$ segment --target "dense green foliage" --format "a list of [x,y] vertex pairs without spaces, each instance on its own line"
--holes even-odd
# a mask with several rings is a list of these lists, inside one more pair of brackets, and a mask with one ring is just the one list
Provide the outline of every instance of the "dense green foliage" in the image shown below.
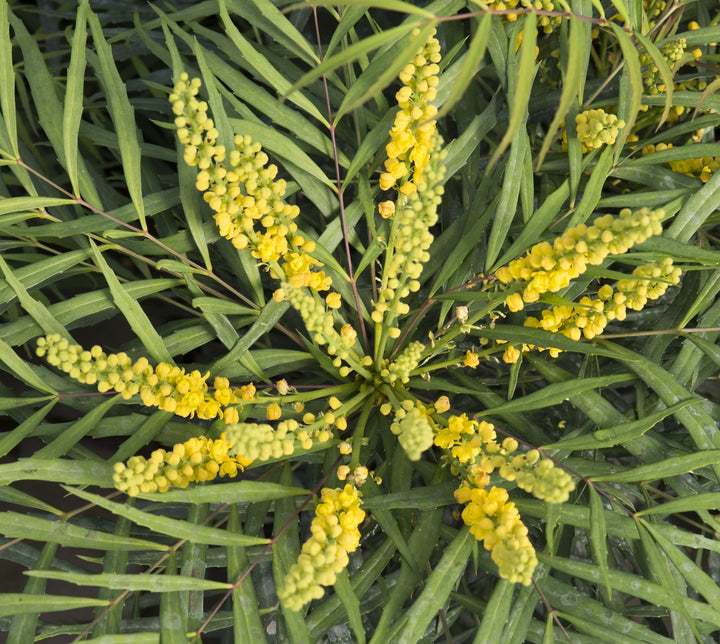
[[[116,0],[49,3],[46,11],[0,1],[0,504],[1,626],[9,641],[186,642],[713,642],[720,631],[720,409],[717,405],[720,319],[717,222],[720,198],[718,3],[593,1],[480,3],[467,0],[348,2],[316,7],[274,0],[222,0],[145,4]],[[291,285],[291,271],[252,237],[229,243],[228,222],[217,215],[218,186],[185,162],[198,163],[177,84],[183,72],[198,78],[215,129],[205,160],[221,159],[214,142],[257,159],[258,146],[233,143],[234,134],[258,141],[285,181],[275,212],[295,222],[300,239],[289,242],[316,272],[302,288]],[[433,30],[441,48],[433,113],[421,112],[418,130],[434,115],[444,143],[428,138],[429,166],[416,194],[391,191],[397,111],[396,93]],[[314,508],[349,507],[353,520],[343,536],[349,556],[323,597],[305,605],[283,588],[309,534]],[[495,485],[535,550],[530,576],[513,578],[470,525],[460,481]],[[553,289],[521,277],[530,250],[554,263],[568,235],[595,255]],[[424,245],[412,268],[393,245],[413,223],[420,233],[399,250]],[[196,450],[218,467],[179,475],[178,463]],[[484,446],[473,471],[461,432],[482,434]],[[149,469],[155,487],[148,493],[132,476]],[[588,236],[613,227],[616,239],[591,244]],[[201,392],[194,408],[172,388]],[[128,373],[120,388],[110,374],[118,361]]]

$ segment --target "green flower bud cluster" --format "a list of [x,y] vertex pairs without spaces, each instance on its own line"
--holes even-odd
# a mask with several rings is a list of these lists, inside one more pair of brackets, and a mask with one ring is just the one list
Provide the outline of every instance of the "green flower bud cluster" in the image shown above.
[[234,449],[252,461],[266,461],[272,459],[277,459],[294,454],[296,438],[295,432],[299,427],[297,421],[291,419],[279,422],[276,430],[268,424],[240,423],[230,425],[226,428],[225,435],[226,439],[232,444]]
[[391,426],[391,431],[399,436],[398,440],[411,461],[418,461],[423,453],[433,445],[434,433],[434,425],[430,418],[430,410],[418,403],[406,400],[401,408],[395,411],[395,421]]
[[[652,95],[665,91],[665,87],[661,80],[658,68],[653,60],[647,55],[643,55],[640,60],[648,66],[643,75],[643,81],[648,94]],[[686,50],[686,40],[683,38],[676,38],[664,44],[661,48],[661,53],[671,70],[677,62],[681,60]]]
[[279,422],[276,429],[267,424],[239,423],[227,427],[224,436],[233,446],[234,451],[254,461],[264,461],[272,459],[277,459],[294,454],[297,445],[307,450],[311,448],[315,442],[322,443],[326,442],[332,438],[333,434],[330,428],[331,423],[326,420],[315,421],[314,416],[309,425],[303,426],[294,419],[290,419]]
[[[392,241],[387,253],[378,300],[375,304],[372,314],[372,320],[378,324],[385,322],[389,324],[396,317],[409,312],[409,306],[401,300],[420,288],[419,280],[425,263],[430,259],[428,251],[434,239],[429,229],[437,222],[437,209],[444,190],[441,184],[445,173],[445,168],[442,163],[446,155],[440,148],[442,141],[438,134],[431,139],[433,144],[429,160],[424,171],[424,181],[418,184],[418,190],[401,199],[406,202],[394,215],[391,236]],[[392,334],[396,338],[401,332],[396,327]]]
[[623,299],[621,305],[636,311],[642,310],[648,301],[656,300],[662,296],[671,285],[676,285],[680,282],[681,270],[673,265],[672,258],[666,257],[659,263],[651,263],[639,266],[632,272],[635,279],[627,279],[619,280],[616,285],[617,294]]
[[387,367],[382,370],[380,374],[383,379],[391,385],[399,381],[404,384],[408,382],[412,371],[418,367],[425,346],[419,342],[412,342],[402,351],[395,361],[389,363]]
[[521,583],[527,586],[532,583],[532,575],[538,563],[534,548],[527,536],[528,531],[522,520],[515,504],[509,500],[508,492],[504,488],[492,487],[489,491],[485,488],[471,487],[464,483],[455,491],[456,500],[462,504],[467,504],[462,513],[463,522],[470,527],[471,532],[491,553],[492,558],[498,566],[500,576],[512,583]]
[[314,599],[318,599],[324,595],[323,586],[330,586],[335,583],[337,576],[349,563],[348,553],[355,551],[359,545],[360,535],[358,528],[364,519],[365,513],[360,507],[361,503],[359,490],[351,484],[347,484],[341,489],[322,488],[321,501],[317,506],[310,530],[313,536],[303,544],[302,552],[287,574],[277,595],[285,607],[296,612]]
[[634,212],[624,208],[617,217],[607,215],[596,218],[591,226],[581,225],[570,229],[551,244],[545,241],[535,245],[524,256],[497,270],[494,276],[503,284],[519,284],[523,293],[513,292],[505,300],[506,306],[512,311],[523,310],[524,304],[538,301],[541,294],[548,292],[555,293],[568,286],[571,281],[586,271],[587,265],[599,265],[611,254],[623,254],[636,244],[641,243],[651,236],[662,233],[661,221],[665,214],[662,209],[651,211],[647,207]]
[[[321,346],[327,345],[327,353],[334,357],[333,364],[340,372],[341,377],[347,376],[353,370],[361,372],[361,365],[368,366],[369,358],[358,356],[353,349],[357,335],[350,325],[344,325],[339,334],[334,325],[334,316],[320,301],[305,290],[293,287],[291,283],[287,282],[282,284],[282,292],[290,303],[300,314],[307,329],[316,343]],[[342,364],[346,361],[350,366]]]
[[[535,498],[552,503],[565,503],[569,498],[570,493],[575,489],[575,485],[570,476],[563,470],[555,467],[553,462],[548,459],[541,460],[533,467],[528,463],[520,465],[514,460],[520,458],[516,456],[513,460],[513,465],[516,470],[516,480],[520,488],[532,494]],[[531,450],[528,455],[538,450]]]
[[583,152],[588,152],[606,145],[610,145],[614,144],[619,132],[625,125],[624,121],[619,119],[616,115],[607,113],[602,109],[592,109],[582,112],[576,116],[576,127],[577,137],[583,145]]
[[189,483],[209,481],[219,476],[236,477],[238,469],[242,469],[251,463],[252,459],[240,455],[224,434],[217,440],[212,440],[202,436],[175,445],[171,451],[160,449],[154,451],[148,459],[141,456],[132,456],[126,464],[121,462],[114,465],[113,481],[117,489],[133,496],[143,493],[166,492],[171,486],[183,488],[187,487]]
[[[427,41],[418,51],[415,58],[398,74],[403,86],[396,94],[396,99],[400,108],[390,131],[391,141],[386,147],[387,159],[385,163],[385,171],[380,178],[380,189],[387,190],[412,173],[412,180],[407,180],[400,186],[400,193],[407,195],[418,189],[420,184],[428,181],[423,175],[437,145],[436,136],[436,122],[433,118],[437,113],[437,108],[430,103],[436,98],[436,90],[439,80],[440,45],[433,32]],[[410,37],[417,37],[420,29],[414,29]]]
[[80,345],[72,344],[58,334],[50,334],[37,340],[37,354],[81,383],[95,385],[100,392],[115,391],[127,400],[138,393],[144,405],[157,407],[180,416],[193,418],[196,414],[201,419],[223,418],[226,423],[236,422],[239,413],[233,405],[239,400],[226,378],[215,377],[212,395],[208,390],[207,380],[209,373],[203,375],[197,370],[188,373],[182,368],[162,362],[154,367],[143,356],[134,362],[126,353],[107,354],[97,345],[86,351]]

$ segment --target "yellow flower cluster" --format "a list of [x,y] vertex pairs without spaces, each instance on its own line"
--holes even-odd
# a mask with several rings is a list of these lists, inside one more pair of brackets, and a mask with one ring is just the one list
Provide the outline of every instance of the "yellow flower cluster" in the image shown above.
[[555,468],[553,462],[548,459],[541,459],[538,450],[531,450],[522,454],[517,454],[518,444],[514,438],[508,436],[499,444],[493,424],[483,421],[479,422],[464,415],[459,416],[450,416],[447,427],[435,432],[434,444],[448,451],[473,487],[481,488],[487,485],[490,475],[497,471],[500,477],[508,481],[516,481],[520,488],[532,494],[538,499],[556,503],[566,502],[574,486],[572,479],[564,470]]
[[[418,189],[418,184],[426,182],[423,177],[423,172],[431,158],[435,147],[436,123],[433,119],[438,109],[430,103],[436,98],[436,90],[439,80],[440,45],[433,33],[419,50],[415,57],[398,75],[403,86],[396,94],[396,99],[400,108],[390,131],[391,141],[386,147],[387,159],[385,163],[385,171],[380,178],[380,189],[387,190],[412,173],[412,178],[403,182],[399,190],[404,194],[409,194]],[[410,36],[417,37],[420,29],[415,29]]]
[[227,155],[224,147],[216,144],[218,132],[207,113],[207,104],[196,99],[201,83],[199,79],[188,80],[188,75],[183,73],[169,98],[175,115],[178,138],[185,147],[184,159],[188,164],[199,168],[196,184],[197,189],[204,193],[204,199],[215,212],[214,217],[221,235],[231,241],[237,249],[250,248],[253,256],[261,262],[271,264],[275,278],[288,280],[297,288],[307,286],[319,291],[329,290],[332,280],[320,269],[322,263],[309,255],[315,250],[315,243],[301,236],[294,220],[299,215],[299,207],[285,203],[283,199],[286,189],[286,181],[276,178],[278,170],[274,164],[268,165],[268,158],[259,144],[247,136],[234,136],[235,148]]
[[365,512],[360,508],[361,502],[359,490],[351,484],[347,484],[341,489],[322,488],[321,500],[315,511],[315,517],[310,528],[312,535],[303,545],[302,552],[297,561],[290,569],[278,591],[279,598],[288,609],[297,611],[314,599],[318,599],[324,595],[323,586],[334,585],[337,575],[349,565],[348,553],[355,551],[359,545],[360,535],[358,528],[365,517]]
[[[708,181],[711,177],[720,167],[720,157],[708,157],[682,159],[669,162],[670,168],[675,172],[698,178],[704,183]],[[645,146],[642,151],[643,155],[674,148],[672,144],[661,144]],[[688,146],[688,150],[692,149]]]
[[385,171],[380,178],[380,189],[387,190],[403,179],[397,206],[388,200],[380,204],[379,211],[383,218],[392,218],[391,245],[387,251],[378,298],[372,313],[372,320],[377,324],[386,323],[390,337],[398,338],[401,330],[392,324],[395,317],[408,313],[409,305],[401,300],[420,288],[419,278],[429,257],[428,250],[434,238],[429,230],[437,221],[437,208],[443,193],[442,182],[446,171],[442,163],[446,154],[441,151],[442,139],[436,131],[436,123],[433,119],[438,109],[429,102],[435,100],[440,46],[436,38],[432,34],[424,46],[400,74],[403,86],[396,95],[400,109],[390,132],[391,140],[386,149]]
[[507,490],[496,487],[486,490],[491,474],[496,471],[505,480],[516,481],[519,487],[540,499],[555,503],[565,502],[574,488],[574,482],[564,470],[557,469],[549,459],[541,459],[538,450],[531,450],[523,454],[516,454],[518,442],[509,436],[498,444],[493,425],[485,421],[479,422],[462,415],[451,416],[446,427],[437,431],[434,440],[435,445],[449,451],[455,462],[454,468],[465,478],[454,494],[458,503],[467,504],[462,513],[463,522],[470,527],[471,532],[487,549],[498,566],[500,576],[512,583],[530,584],[532,574],[538,563],[534,548],[527,537],[527,529],[523,524],[515,504],[509,501]]
[[430,417],[431,410],[418,403],[407,400],[402,402],[402,407],[395,412],[395,421],[391,426],[391,431],[398,436],[399,441],[410,461],[418,461],[423,453],[433,445],[434,433],[434,424]]
[[219,440],[211,440],[204,436],[190,439],[183,443],[176,444],[170,452],[160,449],[155,450],[148,459],[141,456],[132,456],[127,463],[115,463],[114,468],[113,480],[117,489],[133,496],[142,493],[165,492],[172,486],[183,488],[187,487],[189,483],[209,481],[219,476],[235,477],[238,471],[250,464],[253,459],[239,455],[234,446],[223,434]]
[[576,129],[577,137],[583,145],[583,152],[588,152],[606,145],[612,145],[616,140],[620,130],[625,126],[625,121],[618,119],[617,115],[607,113],[602,109],[593,109],[582,112],[576,116]]
[[86,351],[80,345],[72,344],[58,334],[51,334],[37,339],[37,356],[45,357],[48,363],[60,369],[83,384],[95,385],[100,392],[115,391],[128,400],[138,393],[144,405],[159,408],[182,417],[209,419],[220,417],[227,423],[237,422],[238,412],[234,406],[239,400],[226,378],[216,377],[210,392],[206,381],[210,373],[201,374],[197,369],[187,374],[183,368],[165,363],[161,363],[154,367],[143,356],[134,362],[126,353],[107,354],[97,345]]
[[534,548],[527,536],[528,530],[522,522],[518,511],[514,503],[508,500],[509,494],[504,488],[492,487],[490,490],[463,485],[454,493],[458,503],[467,504],[462,513],[463,522],[469,526],[471,532],[491,553],[492,559],[498,566],[500,576],[512,583],[521,583],[527,586],[532,583],[532,575],[538,563]]
[[[541,318],[530,316],[524,321],[524,326],[559,333],[577,342],[581,337],[592,339],[603,332],[608,322],[615,320],[621,321],[625,319],[628,308],[639,312],[650,301],[660,298],[670,286],[680,282],[681,270],[673,265],[672,259],[668,257],[663,259],[660,263],[651,263],[639,266],[633,272],[633,278],[619,280],[614,287],[606,283],[598,290],[598,300],[584,296],[577,304],[556,306],[549,310],[543,310]],[[502,359],[508,363],[514,363],[519,357],[519,349],[509,345]],[[529,351],[533,345],[523,345],[522,351]],[[558,349],[550,350],[553,357],[557,357]]]
[[398,381],[404,384],[408,382],[412,371],[418,367],[425,346],[419,342],[411,342],[395,360],[389,363],[387,367],[383,368],[380,373],[381,378],[390,384],[394,384]]
[[516,292],[509,294],[504,302],[511,311],[523,310],[524,304],[538,301],[542,293],[555,293],[568,286],[572,280],[584,273],[588,265],[600,265],[608,255],[625,253],[634,245],[662,232],[661,222],[665,211],[643,208],[634,212],[624,208],[617,218],[609,215],[596,218],[591,226],[581,225],[570,229],[551,244],[545,241],[535,245],[524,256],[497,270],[494,276],[503,284],[520,284],[523,293]]

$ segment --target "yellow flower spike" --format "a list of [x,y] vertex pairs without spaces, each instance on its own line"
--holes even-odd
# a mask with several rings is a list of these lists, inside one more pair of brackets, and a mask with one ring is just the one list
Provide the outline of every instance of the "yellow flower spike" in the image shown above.
[[232,444],[223,438],[214,441],[202,436],[175,445],[169,453],[163,449],[155,450],[149,459],[139,456],[131,457],[126,464],[116,463],[113,467],[113,480],[117,489],[125,492],[130,496],[135,496],[140,493],[165,492],[172,486],[185,487],[192,482],[199,482],[212,480],[218,476],[235,476],[238,470],[250,464],[251,460],[232,452]]
[[215,392],[211,395],[206,381],[210,373],[203,375],[197,370],[187,374],[183,369],[161,362],[154,369],[144,357],[134,363],[126,353],[106,355],[100,347],[93,347],[91,351],[86,351],[79,345],[72,345],[58,334],[50,334],[38,340],[37,354],[81,383],[95,385],[100,392],[114,390],[126,400],[139,393],[143,405],[157,407],[184,417],[209,419],[224,416],[224,408],[238,402],[226,379],[220,377],[214,381]]
[[[286,576],[278,593],[281,602],[290,610],[299,611],[306,604],[321,597],[325,593],[322,587],[334,584],[337,576],[349,563],[348,553],[357,549],[360,539],[359,526],[365,518],[365,513],[360,507],[360,494],[356,487],[347,483],[344,488],[330,489],[325,487],[321,492],[321,501],[317,507],[310,531],[313,536],[303,545],[301,554]],[[342,466],[337,471],[347,476],[347,472],[341,471]]]

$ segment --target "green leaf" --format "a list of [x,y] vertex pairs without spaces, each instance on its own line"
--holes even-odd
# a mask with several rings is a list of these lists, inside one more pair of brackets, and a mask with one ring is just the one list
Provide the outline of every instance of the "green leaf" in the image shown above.
[[232,22],[228,13],[225,0],[219,0],[220,15],[226,34],[234,44],[243,61],[243,66],[249,68],[257,78],[273,87],[278,94],[287,96],[290,101],[322,124],[327,125],[327,120],[310,99],[300,92],[294,91],[290,93],[292,85],[281,71],[275,68],[272,64],[254,45],[244,38],[238,29]]
[[611,427],[596,430],[589,436],[568,437],[557,442],[543,446],[543,449],[562,449],[566,450],[599,449],[609,447],[636,439],[644,434],[673,413],[690,405],[701,403],[695,399],[690,399],[636,420],[625,423],[615,424]]
[[110,113],[117,135],[125,183],[143,230],[147,231],[147,225],[142,194],[141,165],[141,155],[139,134],[135,121],[134,108],[127,95],[127,90],[114,62],[112,51],[103,34],[100,22],[96,14],[91,11],[88,15],[94,45],[98,58],[97,63],[92,56],[91,61],[104,88]]
[[446,602],[450,594],[454,589],[458,579],[466,567],[471,552],[477,541],[465,526],[445,549],[440,560],[434,567],[426,582],[422,592],[407,612],[406,616],[394,631],[391,640],[400,644],[413,644],[420,641],[431,621]]
[[[10,453],[14,449],[37,428],[57,402],[57,398],[53,398],[50,402],[40,409],[39,409],[31,416],[27,418],[14,429],[3,436],[0,440],[0,458]],[[16,408],[23,405],[17,403],[17,398],[13,398],[6,408],[11,409]],[[40,398],[39,403],[45,400]],[[0,409],[5,406],[0,404]]]
[[252,326],[226,355],[221,358],[210,367],[211,373],[221,373],[242,358],[243,354],[261,337],[270,331],[270,330],[279,320],[288,308],[289,304],[285,301],[281,302],[277,302],[271,298],[263,308]]
[[17,114],[15,100],[15,76],[12,55],[12,40],[10,36],[9,11],[7,0],[0,0],[0,107],[2,111],[3,127],[3,146],[9,147],[2,152],[10,153],[15,158],[19,157],[17,141]]
[[135,591],[166,592],[176,592],[186,590],[227,590],[232,586],[226,583],[181,576],[168,576],[144,573],[128,574],[88,574],[64,572],[55,572],[44,570],[26,571],[27,575],[49,579],[54,579],[81,586],[97,586],[106,588]]
[[405,30],[405,34],[399,35],[386,46],[384,50],[378,53],[359,77],[346,92],[342,102],[335,115],[334,125],[337,125],[341,118],[375,96],[397,78],[398,74],[424,44],[435,28],[434,23],[430,22],[419,27],[420,32],[413,36],[411,32],[418,24],[405,24],[394,29]]
[[[236,584],[232,595],[233,607],[233,624],[234,634],[237,641],[255,641],[262,642],[264,638],[264,630],[259,608],[260,607],[251,576],[248,573],[249,561],[245,548],[234,546],[227,546],[227,566],[228,582]],[[242,526],[240,520],[238,506],[235,504],[231,504],[227,527],[230,532],[237,534],[242,534]]]
[[65,165],[75,196],[80,197],[80,189],[78,177],[78,136],[83,108],[83,94],[86,63],[87,17],[89,6],[88,0],[81,0],[77,10],[75,28],[72,41],[70,62],[67,72],[67,78],[63,114],[63,137]]
[[439,120],[449,113],[450,109],[459,102],[475,77],[478,68],[485,54],[489,37],[492,21],[492,16],[489,12],[476,19],[476,31],[472,38],[460,70],[443,104],[436,117]]
[[57,395],[56,391],[45,383],[35,372],[28,363],[21,359],[15,352],[13,348],[0,339],[0,361],[6,365],[11,373],[35,389]]
[[185,489],[171,489],[164,493],[140,494],[140,498],[156,501],[191,503],[226,503],[230,504],[243,503],[253,503],[308,494],[309,490],[267,482],[245,480],[214,485],[197,486]]
[[19,593],[0,593],[0,617],[31,613],[56,612],[96,606],[107,606],[110,601],[80,597],[65,597],[49,595],[35,595]]
[[531,410],[544,408],[559,404],[571,397],[593,389],[597,389],[628,380],[630,375],[624,374],[579,379],[575,382],[551,384],[540,390],[484,411],[484,415],[497,415],[517,411],[527,412]]
[[103,497],[75,488],[65,487],[68,491],[77,496],[115,514],[126,518],[136,524],[141,525],[161,534],[169,535],[177,539],[185,539],[194,543],[201,543],[220,546],[242,546],[266,544],[269,540],[230,533],[225,530],[202,526],[187,522],[162,516],[156,513],[144,512],[128,505],[116,503],[108,500]]
[[[636,575],[618,571],[610,571],[609,575],[612,586],[616,590],[644,600],[652,605],[668,607],[673,607],[673,602],[669,598],[667,589],[659,584],[648,581]],[[597,579],[598,573],[596,565],[584,562],[556,557],[551,557],[539,552],[538,559],[542,562],[561,572],[587,580],[592,583]],[[682,598],[683,607],[693,619],[704,620],[716,626],[720,626],[720,614],[715,611],[708,605],[688,598]]]
[[[148,540],[117,536],[74,525],[68,522],[47,520],[14,512],[0,512],[0,534],[10,538],[19,538],[59,544],[65,546],[79,548],[90,548],[104,550],[146,550],[165,551],[167,547]],[[25,574],[32,574],[31,570]]]
[[0,464],[0,485],[7,485],[19,480],[37,480],[82,485],[95,485],[107,487],[113,487],[112,474],[112,466],[108,463],[96,461],[84,461],[64,459],[42,459],[34,457],[19,459],[13,462]]
[[618,117],[625,121],[625,127],[620,132],[616,144],[617,148],[622,146],[632,130],[640,110],[643,98],[643,85],[639,55],[635,45],[622,27],[610,20],[609,24],[621,48],[625,66],[621,87],[629,88],[631,94],[627,97],[627,91],[621,92],[618,113]]
[[[523,38],[520,48],[520,56],[516,66],[511,66],[517,68],[517,75],[514,81],[514,90],[508,96],[508,103],[511,104],[510,115],[506,132],[489,160],[486,172],[490,170],[504,152],[514,137],[516,132],[523,124],[527,116],[528,103],[536,71],[535,58],[535,52],[537,32],[537,17],[535,13],[529,13],[524,16]],[[507,72],[510,73],[510,65]]]
[[588,491],[590,498],[590,533],[589,535],[596,561],[600,570],[601,577],[605,584],[605,588],[609,599],[612,599],[612,586],[610,582],[609,575],[607,539],[607,530],[605,520],[605,512],[601,496],[594,485],[588,485]]
[[[61,163],[64,165],[63,124],[62,118],[63,108],[56,94],[54,80],[48,69],[42,52],[22,21],[10,12],[9,17],[14,33],[13,42],[19,44],[24,60],[24,77],[28,82],[39,121]],[[83,160],[78,157],[79,183],[84,199],[97,208],[102,208],[102,201]]]
[[101,421],[108,412],[120,399],[120,395],[115,395],[105,400],[77,421],[69,428],[49,444],[35,452],[34,457],[40,459],[53,459],[65,455],[87,434]]
[[612,474],[600,476],[593,476],[591,480],[598,481],[625,482],[638,482],[665,479],[692,471],[710,465],[720,465],[720,450],[714,449],[709,449],[701,452],[669,458],[659,462],[626,470]]
[[682,242],[688,242],[698,229],[702,227],[710,216],[720,207],[720,173],[716,172],[701,188],[693,193],[674,218],[672,223],[665,232],[666,237]]
[[56,197],[36,196],[17,196],[15,197],[10,197],[0,200],[0,215],[5,215],[11,213],[39,210],[56,206],[71,205],[77,202],[73,199]]
[[535,168],[540,168],[545,157],[555,137],[573,102],[578,98],[581,88],[584,83],[589,54],[589,46],[590,39],[588,33],[587,24],[574,16],[569,19],[569,34],[567,46],[568,51],[567,66],[563,71],[562,93],[556,108],[553,119],[544,135],[543,143],[535,163]]
[[488,271],[496,259],[506,240],[517,211],[517,203],[525,172],[524,161],[530,146],[528,134],[525,128],[518,128],[513,136],[510,151],[507,157],[504,172],[503,183],[498,203],[495,209],[495,216],[492,228],[488,239],[486,253],[485,270]]
[[508,619],[511,608],[515,585],[508,582],[500,578],[496,583],[484,612],[484,616],[476,633],[473,641],[479,643],[492,641],[501,632]]
[[365,644],[366,640],[365,635],[365,629],[363,625],[360,609],[360,602],[350,583],[347,570],[343,569],[338,575],[335,583],[333,586],[335,593],[337,594],[344,606],[347,614],[349,624],[355,636],[355,641],[359,644]]
[[[169,591],[162,594],[160,601],[159,615],[160,637],[163,644],[186,644],[188,640],[186,635],[187,631],[187,608],[183,606],[180,591]],[[171,578],[176,576],[175,552],[171,552],[168,558],[165,569],[165,578]]]
[[8,285],[14,290],[21,305],[39,325],[45,334],[57,333],[66,338],[71,339],[64,327],[53,316],[45,305],[31,296],[20,280],[16,278],[10,266],[0,256],[0,268]]
[[104,258],[101,251],[97,247],[92,240],[89,241],[96,263],[101,270],[108,284],[115,305],[124,316],[135,333],[141,341],[149,354],[157,362],[163,362],[175,364],[162,338],[137,301],[127,291],[122,285]]
[[673,103],[674,82],[672,73],[662,53],[657,46],[640,32],[636,31],[633,35],[645,48],[661,76],[662,82],[665,88],[663,92],[665,96],[665,106],[662,114],[656,126],[656,131],[660,128],[667,118]]

